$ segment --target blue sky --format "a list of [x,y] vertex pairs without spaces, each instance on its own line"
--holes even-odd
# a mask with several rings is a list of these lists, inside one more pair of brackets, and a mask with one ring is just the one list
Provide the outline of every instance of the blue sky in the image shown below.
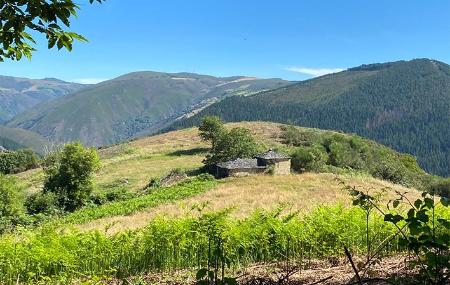
[[171,0],[108,0],[102,5],[89,5],[87,0],[77,0],[81,7],[78,18],[73,20],[71,29],[87,37],[90,43],[77,43],[72,52],[47,50],[45,40],[39,37],[38,50],[30,61],[0,63],[0,74],[34,78],[55,77],[70,81],[91,82],[112,78],[131,71],[149,70],[173,72],[185,71],[219,76],[242,75],[261,77],[279,77],[292,80],[301,80],[329,72],[368,63],[427,57],[450,63],[450,0],[425,1],[421,0],[345,0],[340,1],[300,0],[285,1],[253,0]]

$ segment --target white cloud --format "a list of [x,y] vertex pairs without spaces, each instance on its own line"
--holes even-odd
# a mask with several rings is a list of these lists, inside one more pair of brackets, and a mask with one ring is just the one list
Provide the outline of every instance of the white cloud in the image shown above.
[[109,79],[103,78],[82,78],[78,79],[73,79],[72,82],[84,84],[96,84],[107,80]]
[[287,67],[286,70],[300,73],[310,75],[314,77],[325,75],[327,74],[339,72],[345,70],[344,68],[312,68],[302,67],[298,67],[292,66],[294,67]]

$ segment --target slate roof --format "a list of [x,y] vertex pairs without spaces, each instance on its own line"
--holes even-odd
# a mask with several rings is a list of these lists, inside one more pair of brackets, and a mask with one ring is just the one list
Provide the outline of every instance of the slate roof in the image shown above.
[[257,159],[244,159],[238,158],[238,159],[230,161],[219,163],[216,165],[219,167],[229,169],[247,169],[260,168],[257,164]]
[[284,154],[277,152],[276,152],[272,150],[267,151],[267,152],[256,155],[255,158],[268,159],[289,159],[290,157]]

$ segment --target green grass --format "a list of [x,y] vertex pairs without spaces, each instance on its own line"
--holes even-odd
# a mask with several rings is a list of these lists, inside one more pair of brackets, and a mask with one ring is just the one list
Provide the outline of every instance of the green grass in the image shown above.
[[58,223],[67,224],[79,224],[106,217],[122,215],[127,215],[159,205],[194,196],[205,192],[213,188],[217,183],[214,179],[198,177],[196,177],[177,185],[165,188],[157,188],[148,194],[127,200],[117,202],[113,202],[97,207],[87,207],[68,215],[57,221]]

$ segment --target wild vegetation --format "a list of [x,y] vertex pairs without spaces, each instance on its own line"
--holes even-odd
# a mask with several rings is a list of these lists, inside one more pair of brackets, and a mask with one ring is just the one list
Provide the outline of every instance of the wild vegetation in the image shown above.
[[32,169],[38,167],[40,158],[32,151],[27,149],[23,149],[16,151],[6,151],[0,152],[0,173],[6,174],[10,174],[17,173]]
[[348,133],[354,133],[391,147],[398,151],[411,154],[417,157],[420,165],[429,172],[445,176],[450,176],[450,123],[448,113],[450,101],[450,68],[446,63],[425,59],[380,64],[365,65],[342,72],[328,75],[247,97],[233,96],[210,106],[195,116],[176,122],[170,129],[198,125],[205,115],[215,115],[227,122],[252,121],[258,120],[292,124],[307,127],[334,130],[341,130]]
[[410,155],[396,152],[389,148],[358,136],[354,135],[346,135],[334,132],[324,132],[320,133],[311,129],[300,129],[293,126],[282,126],[283,131],[281,137],[284,143],[295,148],[292,152],[292,165],[293,169],[298,171],[335,172],[339,172],[339,169],[348,169],[365,172],[376,178],[389,181],[393,183],[428,191],[449,197],[448,179],[430,175],[421,169],[417,162],[416,158]]
[[[123,277],[155,270],[171,270],[183,268],[201,268],[208,265],[208,258],[214,258],[215,238],[220,237],[229,265],[234,268],[255,262],[282,260],[289,249],[291,255],[299,259],[340,255],[341,245],[345,244],[355,252],[364,252],[366,245],[363,233],[365,229],[363,212],[357,209],[347,209],[340,207],[333,208],[318,208],[310,214],[301,218],[294,215],[283,216],[278,212],[256,212],[249,218],[239,221],[228,219],[225,212],[205,214],[198,218],[188,217],[171,220],[160,218],[155,219],[145,228],[138,231],[121,233],[113,236],[108,236],[104,233],[98,232],[81,233],[68,230],[62,232],[51,228],[46,228],[26,235],[18,241],[12,236],[4,236],[0,242],[0,279],[12,283],[18,279],[30,283],[52,279],[64,281],[74,277],[105,276],[112,275]],[[394,232],[394,228],[383,223],[379,217],[371,221],[377,240],[372,242],[380,242]],[[389,251],[394,252],[401,249],[392,241]],[[352,224],[352,229],[343,225]]]
[[[7,183],[3,183],[4,203],[8,208],[2,209],[3,234],[0,238],[0,281],[10,285],[19,282],[33,284],[67,284],[83,282],[89,284],[112,278],[120,280],[149,273],[185,270],[197,274],[197,284],[236,284],[237,270],[255,263],[285,262],[302,268],[315,258],[345,258],[344,246],[353,256],[371,256],[378,252],[377,259],[413,250],[408,242],[423,237],[444,239],[436,248],[422,242],[417,253],[424,264],[431,260],[425,253],[428,248],[434,253],[446,253],[448,231],[444,230],[450,217],[446,202],[430,204],[428,195],[415,204],[414,217],[419,218],[421,232],[416,232],[408,224],[414,223],[403,201],[420,199],[420,193],[399,185],[414,186],[409,177],[426,175],[410,156],[399,154],[385,147],[358,137],[332,132],[262,123],[244,123],[237,125],[224,125],[216,118],[206,118],[199,132],[193,129],[155,136],[100,150],[100,169],[96,170],[97,159],[94,151],[73,143],[44,160],[45,172],[37,170],[16,175],[35,182],[41,177],[41,190],[20,191],[24,183],[17,183],[12,176],[3,177]],[[218,181],[209,175],[197,173],[208,150],[201,138],[211,141],[211,155],[217,141],[227,141],[235,128],[246,131],[244,136],[232,141],[237,144],[277,148],[292,155],[297,160],[294,164],[301,173],[307,171],[328,172],[328,174],[295,174],[284,179],[268,175]],[[370,171],[380,164],[402,170],[399,181],[383,178],[398,185],[376,180],[368,175],[381,178]],[[191,166],[189,176],[170,186],[163,186],[160,182],[170,169],[179,174],[185,172],[176,168],[181,162]],[[145,216],[139,227],[115,226],[121,218],[134,225],[133,217]],[[170,215],[167,209],[182,204],[189,209],[181,215]],[[341,190],[348,184],[356,187],[353,192],[356,207],[350,206],[348,192]],[[385,194],[382,199],[371,200],[382,212],[364,203],[375,194],[376,190]],[[395,204],[396,208],[384,206],[386,199],[397,199],[395,191],[402,194]],[[438,267],[431,267],[428,274],[445,269],[445,260],[440,258]],[[243,203],[235,203],[225,191],[233,191]],[[289,202],[296,197],[305,203],[294,208]],[[214,206],[208,199],[223,201],[222,206]],[[261,196],[269,193],[275,198],[272,202]],[[409,240],[403,242],[397,224]],[[247,208],[237,215],[233,212],[236,207]],[[64,195],[90,189],[82,195]],[[438,235],[423,235],[433,228]],[[128,179],[133,172],[141,181]],[[331,196],[326,199],[310,199],[314,196]],[[381,154],[386,157],[386,161],[375,160]],[[69,200],[74,202],[73,207],[66,207]],[[227,147],[223,153],[235,153]],[[422,223],[424,215],[428,217],[427,224]],[[55,181],[64,183],[51,188]],[[315,159],[317,151],[322,159]],[[435,189],[445,185],[444,180]],[[293,155],[302,150],[303,155]],[[77,171],[80,166],[87,171]],[[61,187],[69,191],[58,191]]]

